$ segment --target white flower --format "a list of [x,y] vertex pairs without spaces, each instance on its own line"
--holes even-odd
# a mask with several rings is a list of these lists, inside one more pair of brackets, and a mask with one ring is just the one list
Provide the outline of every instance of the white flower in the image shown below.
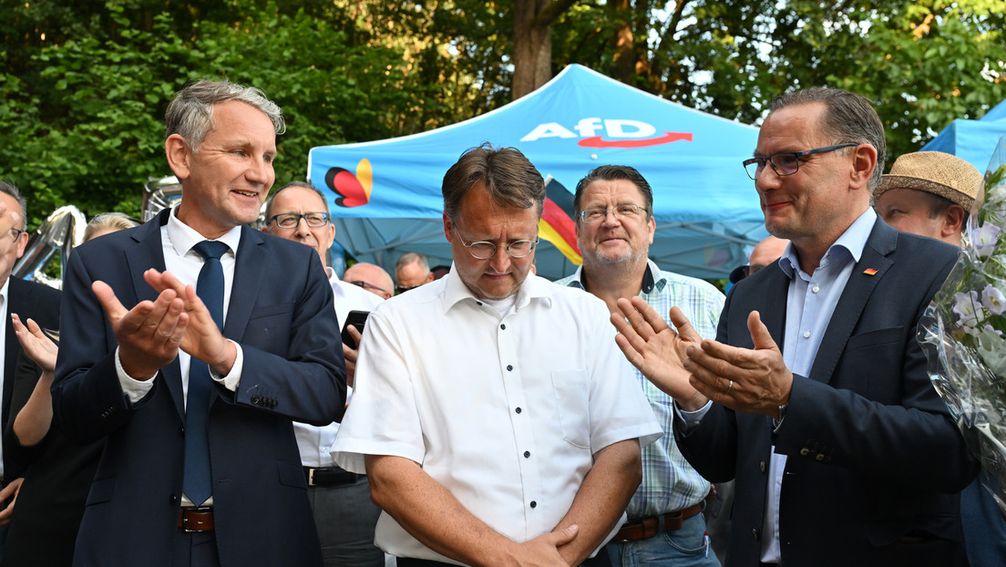
[[973,245],[978,256],[982,258],[987,258],[993,253],[1001,230],[998,226],[990,223],[985,223],[974,232],[973,237]]
[[958,316],[958,324],[966,328],[964,330],[973,329],[978,326],[978,309],[980,306],[977,291],[970,291],[967,293],[959,292],[954,294],[954,304],[951,310]]
[[988,283],[985,287],[982,293],[982,306],[993,314],[998,315],[1002,314],[1006,308],[1006,297],[1002,292],[992,285]]
[[989,369],[998,377],[1006,377],[1006,340],[996,331],[983,330],[978,337],[978,352],[982,360]]

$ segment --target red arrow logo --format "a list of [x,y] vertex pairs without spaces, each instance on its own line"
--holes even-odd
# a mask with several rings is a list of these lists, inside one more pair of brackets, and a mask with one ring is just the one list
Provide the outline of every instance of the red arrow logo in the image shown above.
[[665,132],[665,135],[656,138],[640,139],[614,140],[605,140],[600,136],[596,136],[585,138],[579,141],[578,145],[582,147],[599,148],[611,147],[624,148],[634,148],[651,146],[669,143],[683,140],[691,142],[693,139],[693,134],[689,132]]

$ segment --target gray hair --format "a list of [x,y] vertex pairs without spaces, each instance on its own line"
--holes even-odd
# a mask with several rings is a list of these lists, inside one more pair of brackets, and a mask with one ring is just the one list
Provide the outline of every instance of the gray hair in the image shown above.
[[91,240],[96,232],[106,229],[123,230],[139,226],[138,222],[127,215],[119,212],[105,212],[97,215],[90,220],[85,227],[84,236],[84,242]]
[[13,198],[18,204],[20,206],[22,219],[22,225],[20,229],[27,229],[27,206],[26,201],[16,186],[11,183],[0,180],[0,193],[6,194]]
[[407,252],[399,257],[395,266],[396,271],[407,265],[414,263],[418,263],[423,271],[428,273],[430,271],[428,261],[425,255],[414,252]]
[[770,113],[789,106],[817,103],[823,103],[826,108],[822,125],[826,134],[834,138],[833,143],[866,143],[871,145],[877,150],[877,164],[869,183],[871,192],[879,182],[884,169],[886,154],[886,144],[883,124],[869,100],[860,95],[840,89],[828,87],[816,87],[785,93],[770,103]]
[[489,142],[478,147],[467,150],[445,174],[442,185],[445,212],[450,219],[456,219],[462,199],[472,187],[480,183],[485,187],[494,203],[511,207],[527,209],[536,206],[538,217],[542,214],[545,195],[544,179],[531,162],[518,150],[512,147],[496,149]]
[[168,106],[165,115],[166,137],[178,133],[195,152],[214,125],[212,119],[214,105],[233,100],[246,103],[266,114],[272,123],[277,135],[283,134],[287,128],[280,107],[266,97],[262,90],[224,81],[209,81],[203,80],[191,84],[179,91]]
[[274,192],[267,202],[265,214],[267,220],[271,217],[273,202],[278,195],[283,191],[289,188],[298,187],[310,190],[317,194],[322,200],[324,207],[324,211],[326,214],[330,214],[330,210],[328,205],[328,201],[323,193],[312,184],[308,182],[299,181],[295,181],[286,184]]

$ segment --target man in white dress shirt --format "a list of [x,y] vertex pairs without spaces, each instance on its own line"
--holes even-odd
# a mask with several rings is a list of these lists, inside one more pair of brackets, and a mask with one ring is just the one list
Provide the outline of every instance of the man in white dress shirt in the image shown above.
[[[330,454],[330,449],[335,440],[340,424],[334,423],[320,427],[304,423],[293,423],[308,485],[308,492],[321,544],[325,567],[380,567],[384,565],[384,554],[372,544],[379,510],[369,497],[370,490],[366,476],[350,473],[336,466]],[[328,251],[334,241],[335,227],[331,222],[327,202],[319,191],[308,183],[294,182],[282,187],[273,195],[267,207],[265,232],[310,246],[318,252],[333,289],[335,310],[340,325],[344,325],[351,310],[370,311],[383,302],[381,298],[357,286],[342,281],[329,264]],[[352,384],[356,351],[343,344],[343,352],[346,363],[348,384]]]
[[641,479],[640,447],[658,438],[661,431],[614,342],[604,303],[589,294],[557,286],[530,273],[544,196],[543,178],[518,150],[482,147],[467,151],[444,177],[444,233],[451,245],[454,264],[448,276],[385,302],[369,319],[358,363],[357,391],[334,447],[337,463],[354,472],[368,471],[374,500],[383,508],[376,535],[376,545],[399,558],[399,566],[458,564],[578,565],[594,553],[624,520],[623,510]]

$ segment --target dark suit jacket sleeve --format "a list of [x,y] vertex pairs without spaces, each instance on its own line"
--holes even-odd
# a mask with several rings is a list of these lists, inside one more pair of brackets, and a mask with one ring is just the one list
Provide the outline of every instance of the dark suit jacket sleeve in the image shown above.
[[[333,293],[316,253],[309,249],[304,250],[311,253],[306,257],[297,257],[307,269],[304,288],[292,307],[293,313],[289,325],[289,341],[285,354],[270,352],[266,346],[238,339],[244,354],[242,373],[237,391],[233,393],[221,386],[216,389],[225,401],[249,406],[279,414],[294,420],[322,426],[341,420],[345,409],[346,395],[346,381],[338,323],[333,307]],[[268,315],[249,321],[249,332],[258,324],[268,325],[257,320],[268,319]]]
[[[734,411],[714,403],[698,425],[688,429],[675,410],[674,434],[680,450],[689,462],[704,478],[715,483],[726,482],[734,478],[737,454],[737,419]],[[733,294],[728,294],[718,323],[716,340],[725,344],[729,344],[727,321],[729,317]]]
[[[8,457],[5,461],[5,473],[19,475],[23,468],[35,461],[46,440],[32,447],[22,447],[13,431],[13,423],[33,392],[41,374],[41,368],[26,356],[21,348],[9,317],[5,323],[7,327],[6,341],[8,342],[7,353],[11,358],[5,366],[10,370],[5,379],[12,380],[11,388],[10,407],[4,433],[4,452]],[[42,284],[20,280],[12,278],[10,282],[10,298],[9,313],[17,313],[24,323],[30,318],[42,328],[48,330],[59,330],[59,313],[60,291]]]
[[[946,406],[929,381],[925,356],[915,335],[922,311],[942,284],[953,264],[952,260],[932,275],[926,297],[909,328],[904,351],[899,353],[902,363],[901,376],[885,376],[880,373],[864,378],[869,392],[869,380],[887,380],[900,378],[900,400],[895,404],[870,399],[859,392],[795,376],[786,417],[773,438],[777,451],[797,458],[810,456],[821,461],[848,467],[867,477],[895,481],[906,486],[954,493],[965,487],[976,472],[974,460],[970,458],[960,432],[950,418]],[[870,348],[857,352],[857,346],[878,346],[895,337],[881,331],[847,346],[842,358],[870,367]],[[882,365],[878,359],[873,364]]]
[[[82,260],[83,250],[79,249],[71,253],[64,278],[64,288],[61,307],[60,344],[52,392],[54,417],[53,426],[58,427],[69,437],[84,441],[90,441],[103,437],[127,423],[133,411],[143,403],[132,406],[123,393],[116,374],[114,359],[115,346],[114,337],[103,310],[91,290],[92,278]],[[160,386],[156,381],[154,389]]]

